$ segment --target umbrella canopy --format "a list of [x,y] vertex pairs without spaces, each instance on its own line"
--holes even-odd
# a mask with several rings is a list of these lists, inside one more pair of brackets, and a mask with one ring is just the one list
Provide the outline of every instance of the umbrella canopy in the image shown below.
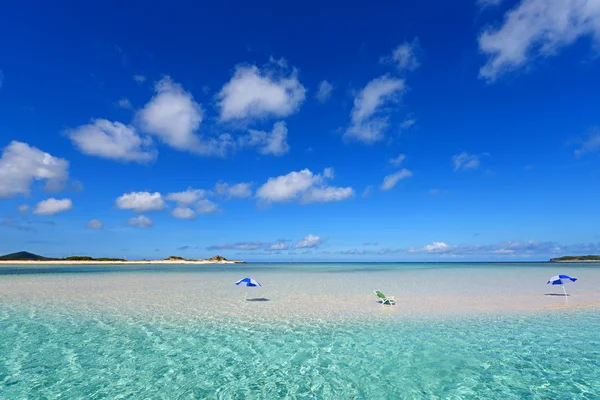
[[236,285],[241,286],[247,286],[251,287],[262,286],[257,281],[251,278],[247,277],[242,279],[241,279],[235,283]]
[[578,278],[574,278],[567,275],[560,274],[560,275],[553,276],[547,283],[547,284],[558,285],[563,285],[567,283],[572,283],[578,280],[576,279]]

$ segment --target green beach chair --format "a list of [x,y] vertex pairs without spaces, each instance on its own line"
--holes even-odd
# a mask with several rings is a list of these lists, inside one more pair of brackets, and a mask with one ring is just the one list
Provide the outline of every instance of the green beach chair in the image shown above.
[[396,305],[397,303],[393,296],[388,297],[378,290],[375,290],[374,292],[381,301],[384,306],[386,304],[391,305]]

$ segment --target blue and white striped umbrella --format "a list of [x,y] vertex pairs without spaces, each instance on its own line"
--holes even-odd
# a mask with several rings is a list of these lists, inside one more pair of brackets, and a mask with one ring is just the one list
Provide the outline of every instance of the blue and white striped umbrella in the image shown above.
[[262,285],[255,280],[251,278],[247,277],[242,279],[241,279],[235,283],[236,285],[241,286],[246,286],[253,287],[260,286]]
[[560,274],[560,275],[553,276],[547,283],[547,284],[558,285],[563,285],[567,283],[571,283],[577,281],[577,278],[574,278],[567,275]]
[[566,296],[568,296],[564,287],[564,284],[570,283],[574,283],[578,279],[567,275],[561,274],[549,278],[551,279],[549,280],[548,280],[547,284],[556,285],[561,285],[562,288],[565,295]]

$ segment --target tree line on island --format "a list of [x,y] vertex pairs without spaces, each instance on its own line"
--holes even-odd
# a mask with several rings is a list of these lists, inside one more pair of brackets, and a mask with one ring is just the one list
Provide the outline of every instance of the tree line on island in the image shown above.
[[[0,256],[0,261],[103,261],[124,262],[129,261],[121,258],[112,258],[104,257],[96,258],[89,256],[71,256],[63,258],[50,258],[25,251],[12,253]],[[199,261],[196,259],[188,259],[178,256],[169,256],[165,261]],[[225,262],[228,261],[224,256],[217,255],[210,258],[202,260],[203,261]]]

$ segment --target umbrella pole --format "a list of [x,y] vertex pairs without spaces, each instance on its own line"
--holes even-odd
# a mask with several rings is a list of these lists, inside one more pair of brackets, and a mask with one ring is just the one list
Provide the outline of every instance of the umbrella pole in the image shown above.
[[562,286],[561,284],[564,294],[565,294],[565,298],[567,302],[568,300],[568,294],[567,294],[565,289],[563,284]]

